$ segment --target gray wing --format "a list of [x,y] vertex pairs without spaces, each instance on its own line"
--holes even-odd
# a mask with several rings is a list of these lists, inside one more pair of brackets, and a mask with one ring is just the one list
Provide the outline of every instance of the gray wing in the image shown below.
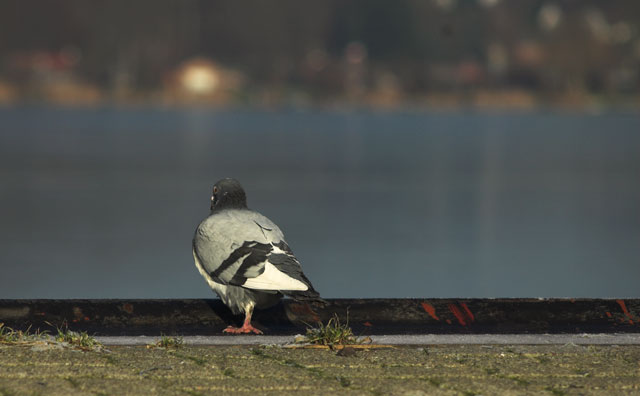
[[256,290],[287,291],[307,292],[314,290],[303,273],[299,263],[287,245],[279,228],[267,218],[255,212],[247,211],[226,211],[211,216],[201,223],[194,236],[193,246],[196,257],[211,278],[220,284],[234,285]]

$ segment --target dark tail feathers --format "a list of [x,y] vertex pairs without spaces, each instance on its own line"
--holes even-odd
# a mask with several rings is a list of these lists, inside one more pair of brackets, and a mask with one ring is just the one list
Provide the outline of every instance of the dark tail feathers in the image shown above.
[[303,302],[308,303],[316,307],[322,308],[326,307],[329,303],[320,297],[319,293],[313,289],[306,291],[283,291],[284,294],[299,302]]

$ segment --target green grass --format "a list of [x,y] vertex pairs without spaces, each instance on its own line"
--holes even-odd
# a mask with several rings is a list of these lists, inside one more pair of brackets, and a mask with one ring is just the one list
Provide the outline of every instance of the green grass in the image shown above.
[[355,336],[348,324],[348,317],[346,323],[342,324],[338,316],[334,314],[334,316],[328,321],[326,325],[321,322],[318,322],[317,327],[309,327],[306,332],[306,335],[303,337],[302,342],[311,344],[332,346],[333,345],[347,345],[360,344],[364,343],[367,339]]
[[178,358],[192,361],[194,363],[199,366],[204,366],[206,362],[206,359],[201,358],[189,355],[176,352],[170,350],[169,354]]
[[518,384],[518,385],[525,386],[525,387],[530,385],[530,382],[524,379],[519,376],[513,375],[509,375],[504,378],[507,378],[511,380],[512,380]]
[[0,344],[16,345],[19,344],[31,344],[38,341],[47,340],[49,337],[47,332],[41,332],[37,330],[33,333],[30,332],[30,328],[25,331],[15,330],[11,328],[3,325],[5,324],[0,322]]
[[3,387],[0,387],[0,396],[12,396],[17,395],[14,392],[10,391],[7,389]]
[[63,379],[70,383],[73,388],[78,388],[80,384],[80,382],[72,377],[66,377]]
[[556,396],[562,396],[566,395],[566,392],[557,388],[549,387],[544,388],[553,395]]
[[343,376],[336,376],[336,378],[342,387],[347,387],[351,385],[351,381],[347,378]]
[[75,332],[68,329],[66,325],[57,328],[57,334],[52,337],[45,331],[41,332],[39,329],[34,332],[30,332],[30,328],[25,331],[15,330],[0,323],[0,344],[13,345],[33,345],[62,344],[62,346],[87,351],[91,350],[93,351],[102,350],[104,346],[85,332]]
[[149,347],[156,347],[168,349],[172,348],[175,349],[182,347],[184,343],[183,337],[172,337],[161,334],[161,339],[154,344]]
[[69,330],[66,325],[56,329],[57,333],[55,337],[55,341],[62,343],[66,343],[68,346],[85,351],[96,350],[102,349],[103,345],[90,335],[86,332],[77,332]]
[[435,387],[440,387],[443,383],[443,381],[435,378],[430,378],[430,377],[425,379],[429,384]]
[[202,393],[186,389],[183,389],[183,391],[187,394],[191,396],[205,396]]

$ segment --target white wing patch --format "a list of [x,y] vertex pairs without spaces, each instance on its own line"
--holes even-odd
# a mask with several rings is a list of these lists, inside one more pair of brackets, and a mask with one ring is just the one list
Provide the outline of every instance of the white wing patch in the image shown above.
[[248,279],[242,286],[247,288],[259,290],[285,290],[304,291],[308,290],[307,285],[300,281],[291,277],[277,269],[274,265],[267,261],[265,264],[265,268],[263,273],[256,277]]

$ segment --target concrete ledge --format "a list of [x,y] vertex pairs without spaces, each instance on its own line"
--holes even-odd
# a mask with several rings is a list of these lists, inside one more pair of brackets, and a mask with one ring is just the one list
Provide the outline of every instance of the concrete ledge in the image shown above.
[[[268,335],[289,335],[304,333],[306,327],[320,321],[325,322],[336,313],[344,323],[348,320],[356,335],[413,335],[452,334],[470,335],[501,334],[589,334],[640,333],[640,299],[425,299],[329,299],[327,308],[318,309],[287,299],[271,309],[256,311],[253,323]],[[10,300],[0,300],[0,322],[16,329],[48,329],[66,323],[70,329],[101,336],[172,335],[219,335],[227,325],[240,322],[242,318],[234,316],[218,299],[145,300]],[[236,344],[240,338],[234,337]]]
[[[455,334],[433,335],[383,335],[371,336],[372,342],[376,344],[397,345],[568,345],[640,345],[640,333],[633,334],[477,334],[461,335]],[[293,336],[270,336],[241,335],[237,336],[186,336],[182,338],[185,345],[203,346],[242,345],[283,345],[293,342]],[[153,344],[158,341],[158,336],[97,336],[97,340],[106,345],[112,346],[139,345],[146,345]]]

